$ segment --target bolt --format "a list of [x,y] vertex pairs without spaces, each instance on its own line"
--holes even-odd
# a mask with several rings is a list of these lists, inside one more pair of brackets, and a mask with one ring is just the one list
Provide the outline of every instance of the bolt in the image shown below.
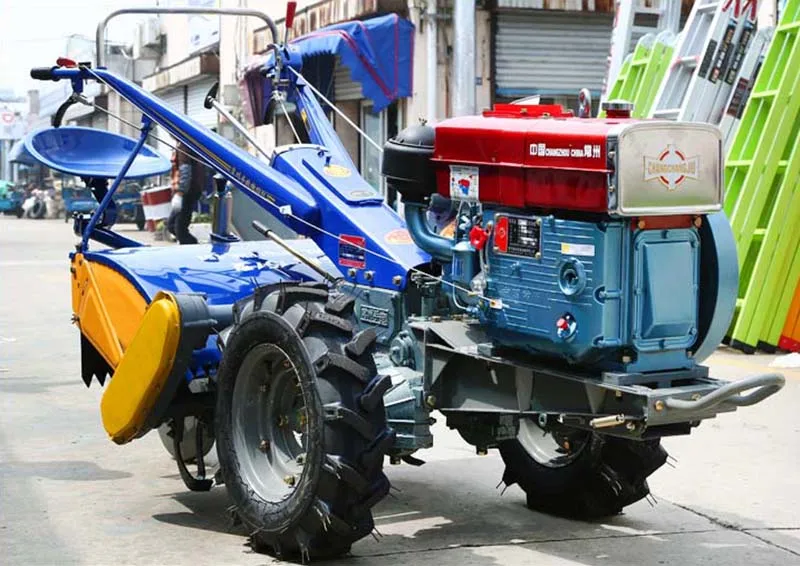
[[540,252],[536,252],[535,257],[536,260],[541,259],[542,255]]
[[656,411],[660,411],[664,410],[665,406],[663,400],[657,400],[654,405]]
[[375,272],[371,270],[370,271],[366,271],[364,275],[366,280],[368,281],[372,281],[374,278]]
[[285,483],[289,485],[290,486],[294,486],[296,481],[296,479],[294,475],[288,475],[283,478]]
[[284,415],[280,415],[277,419],[277,425],[278,427],[282,427],[286,426],[289,422],[289,421],[288,417]]
[[301,466],[305,464],[306,459],[305,454],[301,454],[297,456],[296,460],[297,464],[301,465]]
[[626,424],[626,426],[627,430],[632,431],[634,431],[636,428],[636,423],[632,421],[628,421]]
[[480,447],[476,447],[476,454],[480,456],[484,456],[488,454],[488,449],[484,446],[478,446]]
[[436,400],[435,396],[431,395],[428,395],[425,400],[427,407],[431,409],[435,408],[436,404]]
[[265,439],[262,439],[259,445],[260,452],[261,451],[266,453],[270,448],[270,444],[269,440]]
[[357,272],[358,271],[354,268],[350,268],[347,273],[348,277],[353,279],[356,278]]
[[392,280],[392,281],[394,285],[399,287],[402,283],[403,279],[400,275],[395,275]]
[[615,392],[615,396],[617,399],[621,399],[623,397],[623,393],[621,391],[617,391]]
[[631,362],[632,360],[631,356],[627,355],[623,355],[621,359],[622,359],[622,362],[626,364]]

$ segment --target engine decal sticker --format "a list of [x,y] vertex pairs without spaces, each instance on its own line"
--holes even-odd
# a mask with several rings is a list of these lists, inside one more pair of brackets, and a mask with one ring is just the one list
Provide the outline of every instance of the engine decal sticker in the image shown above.
[[407,229],[398,228],[390,231],[385,235],[384,240],[387,243],[393,245],[409,245],[414,243]]
[[644,156],[644,181],[657,180],[670,191],[674,191],[688,178],[697,180],[700,166],[698,155],[688,158],[673,145],[668,145],[657,158]]
[[449,181],[450,195],[452,199],[460,200],[477,201],[479,198],[479,168],[475,166],[450,165],[450,177]]
[[595,246],[591,244],[579,244],[563,242],[561,244],[561,254],[566,255],[593,257],[595,256]]
[[366,241],[364,237],[340,234],[339,239],[338,262],[340,266],[352,268],[363,269],[366,265]]

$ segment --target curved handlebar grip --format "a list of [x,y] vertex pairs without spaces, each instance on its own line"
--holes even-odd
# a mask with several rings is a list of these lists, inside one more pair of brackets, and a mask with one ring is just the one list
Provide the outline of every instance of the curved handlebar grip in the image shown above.
[[216,99],[218,92],[219,87],[219,83],[217,80],[212,86],[207,93],[204,102],[204,108],[209,109],[209,110],[213,108],[213,103]]
[[54,76],[53,71],[56,67],[40,67],[31,69],[30,74],[31,78],[38,80],[50,80],[57,81],[58,79]]
[[52,117],[51,120],[51,126],[56,128],[60,127],[67,110],[77,101],[70,97],[63,103],[60,106]]

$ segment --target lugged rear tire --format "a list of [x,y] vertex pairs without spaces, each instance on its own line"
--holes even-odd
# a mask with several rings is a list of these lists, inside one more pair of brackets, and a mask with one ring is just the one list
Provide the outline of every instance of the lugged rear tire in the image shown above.
[[[351,298],[329,297],[326,288],[310,285],[283,285],[266,296],[261,305],[250,302],[228,338],[219,370],[216,419],[217,449],[223,477],[237,514],[249,531],[252,549],[284,558],[314,559],[336,557],[349,551],[352,543],[369,534],[374,527],[371,508],[389,492],[389,482],[382,470],[384,456],[393,443],[395,435],[387,425],[382,397],[388,377],[377,376],[372,354],[376,338],[372,330],[353,335]],[[296,394],[303,399],[303,441],[302,468],[291,481],[287,494],[281,491],[280,482],[269,476],[286,472],[272,455],[284,441],[277,428],[269,429],[260,448],[270,456],[262,461],[252,441],[244,448],[251,420],[233,413],[243,395],[236,390],[237,379],[241,384],[251,383],[244,372],[259,353],[275,352],[277,347],[291,363],[264,362],[271,368],[263,385],[258,386],[259,395],[283,399],[285,375],[297,376]],[[264,409],[264,421],[275,422],[271,409]],[[256,395],[252,402],[258,404],[261,398]]]
[[560,516],[581,519],[596,519],[619,513],[625,507],[649,495],[648,477],[666,462],[667,454],[658,440],[635,441],[587,432],[572,442],[573,456],[547,462],[531,448],[530,442],[521,442],[519,438],[501,443],[499,448],[506,467],[503,480],[507,485],[518,484],[526,493],[528,507],[534,510]]

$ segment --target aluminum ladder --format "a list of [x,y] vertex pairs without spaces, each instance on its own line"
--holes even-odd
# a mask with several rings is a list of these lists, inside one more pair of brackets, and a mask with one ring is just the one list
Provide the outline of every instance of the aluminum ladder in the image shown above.
[[725,152],[727,153],[734,138],[748,99],[759,71],[763,63],[766,52],[774,32],[773,27],[759,29],[756,33],[743,58],[725,107],[725,112],[721,118],[715,122],[720,128],[723,138]]
[[738,50],[738,43],[745,27],[754,27],[757,0],[726,0],[720,1],[698,0],[694,5],[676,47],[673,63],[659,88],[653,108],[652,117],[673,120],[710,122],[712,116],[722,116],[725,102],[732,87],[724,80]]

